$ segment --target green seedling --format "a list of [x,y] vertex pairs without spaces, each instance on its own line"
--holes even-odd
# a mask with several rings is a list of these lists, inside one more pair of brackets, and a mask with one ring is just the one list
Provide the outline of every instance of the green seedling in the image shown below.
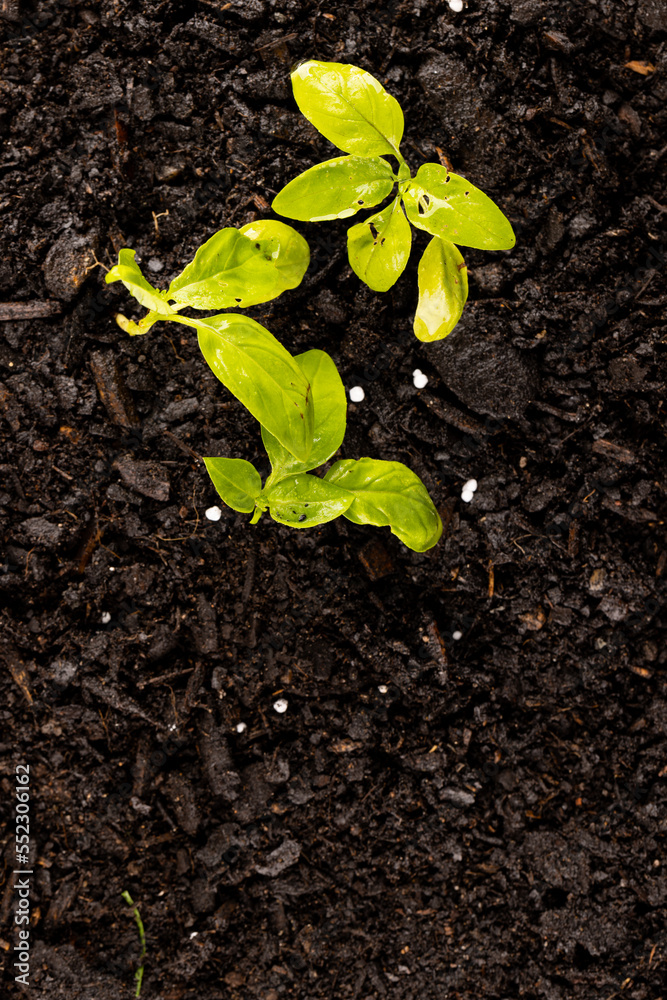
[[[415,335],[422,341],[436,341],[448,335],[460,319],[468,294],[467,268],[457,245],[488,250],[512,249],[516,238],[508,220],[490,198],[464,178],[433,162],[422,165],[414,178],[399,149],[405,122],[400,105],[371,74],[353,65],[310,60],[300,65],[292,74],[293,94],[301,112],[327,139],[348,155],[321,162],[290,181],[278,194],[271,205],[278,214],[300,221],[323,221],[353,217],[359,210],[378,206],[398,187],[398,193],[386,207],[348,230],[347,246],[350,265],[359,278],[375,291],[384,292],[391,288],[408,264],[412,237],[410,223],[433,236],[420,261],[418,272],[419,298],[414,324]],[[397,161],[397,169],[386,159],[387,155]]]
[[140,965],[135,974],[135,981],[136,985],[135,998],[139,998],[141,992],[144,972],[144,960],[147,952],[145,934],[143,923],[138,908],[127,891],[123,891],[121,895],[123,899],[133,910],[134,917],[138,930],[141,946],[141,953],[139,957]]
[[135,259],[135,251],[126,248],[119,252],[119,263],[106,274],[107,283],[121,281],[132,295],[149,311],[138,323],[118,314],[116,319],[121,328],[131,335],[145,334],[157,321],[176,322],[196,329],[200,349],[214,374],[296,459],[303,461],[308,458],[313,438],[313,410],[308,381],[291,355],[271,333],[253,319],[237,313],[224,313],[204,318],[190,318],[179,313],[185,307],[207,310],[249,306],[267,301],[298,285],[309,263],[309,244],[291,227],[276,221],[264,220],[249,224],[241,229],[226,228],[213,235],[197,252],[194,258],[163,292],[154,288],[143,275]]
[[263,487],[259,473],[251,463],[241,459],[210,457],[204,459],[208,473],[223,502],[234,510],[253,515],[250,523],[256,523],[265,511],[277,522],[296,528],[309,528],[332,520],[341,515],[354,523],[388,527],[408,548],[423,552],[436,544],[443,532],[440,517],[421,480],[403,463],[366,458],[337,460],[322,479],[310,472],[328,461],[341,446],[345,433],[347,401],[344,388],[335,364],[325,352],[312,350],[294,358],[310,386],[314,417],[312,448],[307,461],[300,460],[263,425],[261,435],[273,468]]
[[421,552],[435,545],[443,531],[439,515],[420,479],[401,463],[367,459],[338,461],[323,478],[308,473],[325,464],[340,447],[345,433],[347,403],[343,385],[332,359],[322,351],[310,351],[294,359],[271,333],[254,320],[234,312],[196,319],[181,315],[180,308],[211,309],[246,306],[265,301],[298,284],[309,262],[308,244],[295,231],[281,222],[261,221],[239,229],[223,229],[200,248],[192,261],[164,292],[153,287],[141,273],[133,250],[121,249],[118,263],[106,276],[107,282],[120,281],[149,312],[138,323],[117,315],[119,326],[131,335],[144,334],[158,321],[177,322],[196,329],[201,352],[214,373],[258,421],[273,470],[263,487],[258,471],[245,459],[205,458],[206,467],[223,501],[234,510],[253,514],[251,523],[256,523],[266,510],[279,523],[300,528],[312,527],[342,515],[355,523],[387,526],[409,547]]

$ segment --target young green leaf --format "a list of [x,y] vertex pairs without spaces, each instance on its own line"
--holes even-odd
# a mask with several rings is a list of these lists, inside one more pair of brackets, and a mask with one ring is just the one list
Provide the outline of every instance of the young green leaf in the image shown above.
[[421,341],[436,341],[444,338],[453,330],[461,317],[468,294],[468,280],[465,262],[458,248],[448,241],[435,236],[428,245],[421,259],[418,270],[419,298],[414,323],[414,333]]
[[309,457],[313,440],[313,407],[308,379],[290,354],[271,333],[254,320],[240,314],[224,314],[203,319],[188,320],[188,325],[196,326],[200,348],[207,362],[216,376],[242,403],[258,421],[268,429],[288,451],[303,462]]
[[362,208],[375,206],[388,196],[394,186],[394,178],[392,169],[388,162],[378,157],[365,159],[359,156],[345,156],[331,159],[318,164],[299,175],[287,184],[274,199],[272,207],[278,214],[301,221],[326,221],[350,217]]
[[271,517],[280,523],[293,527],[306,528],[330,521],[342,514],[349,508],[355,498],[350,493],[315,476],[302,473],[285,478],[262,494],[262,498],[268,505]]
[[276,296],[285,290],[298,287],[308,267],[310,260],[310,251],[307,241],[290,226],[276,220],[258,220],[244,226],[239,230],[247,239],[251,240],[275,273],[277,291]]
[[120,280],[126,288],[140,304],[164,317],[173,315],[174,311],[166,300],[166,295],[153,287],[145,278],[135,260],[135,250],[124,248],[119,253],[119,263],[110,269],[105,276],[106,283],[111,283]]
[[404,195],[407,217],[416,227],[459,245],[488,250],[511,249],[515,244],[515,237],[509,221],[490,198],[464,178],[435,163],[427,163],[420,168]]
[[359,460],[344,460],[336,463],[326,475],[325,481],[335,484],[354,494],[354,502],[343,515],[355,523],[390,527],[391,531],[408,547],[416,551],[425,551],[436,544],[442,534],[442,525],[439,515],[422,482],[411,470],[401,463],[364,458]]
[[244,460],[221,457],[204,457],[204,462],[208,473],[218,493],[225,504],[238,512],[251,513],[255,507],[255,501],[262,491],[261,477],[252,464]]
[[375,291],[384,292],[391,288],[405,268],[410,254],[412,237],[411,228],[404,214],[400,196],[382,211],[349,229],[347,236],[348,254],[350,265],[359,278]]
[[372,156],[380,154],[396,154],[403,134],[404,122],[403,113],[398,103],[371,74],[353,65],[310,60],[303,63],[292,73],[294,97],[302,113],[326,138],[343,151],[360,156]]
[[280,294],[287,286],[283,284],[273,262],[269,261],[255,242],[233,227],[227,227],[216,233],[198,249],[194,259],[170,285],[167,296],[181,305],[202,309],[227,308],[237,306],[243,308],[270,300]]
[[262,439],[268,453],[273,470],[269,482],[300,472],[309,471],[325,463],[338,449],[342,443],[345,434],[347,401],[344,387],[336,366],[328,354],[319,350],[311,350],[294,358],[310,383],[312,403],[314,410],[313,445],[307,461],[301,462],[278,442],[264,425],[261,430]]
[[123,314],[116,314],[115,318],[118,325],[122,330],[131,336],[142,335],[146,334],[148,331],[156,322],[170,318],[153,311],[144,315],[138,322],[127,319]]

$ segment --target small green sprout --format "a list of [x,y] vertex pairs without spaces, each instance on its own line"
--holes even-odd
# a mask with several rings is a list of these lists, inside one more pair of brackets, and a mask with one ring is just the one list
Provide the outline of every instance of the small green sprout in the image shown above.
[[251,463],[241,459],[206,457],[203,462],[223,502],[234,510],[254,514],[250,523],[256,523],[265,511],[276,521],[294,528],[309,528],[343,516],[354,523],[388,527],[408,548],[423,552],[436,544],[443,532],[440,517],[421,480],[403,463],[366,458],[338,460],[322,478],[308,473],[329,461],[342,444],[346,425],[346,395],[340,376],[332,359],[323,351],[311,350],[294,358],[309,382],[314,410],[313,444],[307,461],[301,461],[263,426],[262,438],[271,462],[272,470],[263,487],[260,475]]
[[133,901],[128,891],[123,891],[121,895],[123,899],[129,906],[133,908],[134,917],[138,930],[141,946],[141,952],[139,958],[140,965],[135,974],[136,990],[134,999],[139,998],[141,992],[144,972],[144,960],[147,952],[145,934],[143,923],[139,911],[138,907]]
[[[322,221],[347,218],[383,202],[398,183],[398,193],[388,206],[348,230],[347,248],[350,265],[359,278],[375,291],[385,292],[391,288],[408,264],[412,238],[410,224],[434,236],[422,256],[418,271],[419,299],[414,324],[415,335],[424,342],[445,338],[459,322],[468,294],[467,268],[457,245],[489,250],[511,249],[516,243],[511,224],[491,199],[466,179],[433,162],[422,165],[414,178],[399,149],[405,123],[400,105],[371,74],[353,65],[310,60],[297,67],[292,74],[294,97],[302,113],[326,138],[348,155],[321,162],[290,181],[276,196],[271,207],[279,214],[299,221]],[[386,156],[394,157],[399,167],[395,171]]]

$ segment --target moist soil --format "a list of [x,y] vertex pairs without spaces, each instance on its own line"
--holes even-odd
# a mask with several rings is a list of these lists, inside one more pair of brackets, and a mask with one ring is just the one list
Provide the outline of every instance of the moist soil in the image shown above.
[[[302,999],[656,1000],[665,995],[665,649],[661,640],[666,590],[665,501],[667,10],[662,0],[470,1],[459,14],[442,1],[398,0],[384,6],[279,0],[96,3],[3,1],[0,299],[2,608],[1,718],[4,874],[0,910],[6,996],[103,999],[133,996],[141,942],[123,890],[139,904],[147,938],[144,1000]],[[204,512],[218,501],[199,456],[234,455],[269,471],[256,424],[207,369],[189,329],[163,325],[132,339],[115,325],[115,311],[139,314],[122,287],[102,281],[121,246],[134,247],[148,276],[164,287],[213,231],[271,216],[270,199],[293,175],[336,153],[298,113],[289,85],[290,67],[311,57],[359,64],[381,79],[405,109],[407,161],[448,163],[496,199],[517,229],[517,248],[504,253],[466,252],[472,291],[461,324],[441,343],[421,345],[412,334],[421,232],[405,275],[383,296],[362,286],[347,264],[344,222],[300,225],[314,256],[302,286],[251,312],[293,352],[324,348],[366,399],[350,406],[343,456],[403,460],[424,479],[446,526],[438,547],[416,555],[387,532],[343,521],[300,532],[225,510],[215,523]],[[13,981],[16,765],[30,766],[31,895],[30,986]],[[472,503],[460,500],[464,482],[479,482]],[[429,377],[424,390],[412,385],[416,367]]]

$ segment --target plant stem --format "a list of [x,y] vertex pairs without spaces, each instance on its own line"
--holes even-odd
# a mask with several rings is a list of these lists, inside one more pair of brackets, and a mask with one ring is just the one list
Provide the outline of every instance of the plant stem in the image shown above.
[[129,906],[133,907],[133,911],[138,930],[142,948],[139,960],[141,963],[135,974],[136,990],[134,999],[139,998],[141,991],[144,972],[144,966],[143,961],[146,955],[146,943],[144,927],[138,908],[134,903],[128,891],[123,891],[121,894],[123,899]]

